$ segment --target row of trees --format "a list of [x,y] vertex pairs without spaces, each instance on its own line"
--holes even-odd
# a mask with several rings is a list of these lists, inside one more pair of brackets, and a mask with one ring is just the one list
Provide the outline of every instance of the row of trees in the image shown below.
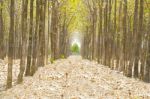
[[27,76],[33,76],[36,71],[37,71],[38,67],[43,66],[48,63],[49,55],[51,56],[50,58],[51,62],[59,58],[63,57],[67,57],[69,52],[69,33],[77,29],[80,33],[80,31],[84,32],[84,38],[82,44],[82,51],[83,57],[92,60],[96,60],[100,63],[108,66],[113,69],[123,71],[124,75],[131,77],[133,76],[142,80],[148,82],[150,81],[150,15],[149,0],[95,0],[16,0],[0,0],[0,58],[3,59],[7,56],[8,58],[8,67],[7,84],[7,88],[12,88],[12,76],[13,60],[20,59],[20,70],[17,82],[22,84],[24,73],[26,77]]
[[[83,49],[82,53],[84,57],[85,58],[93,60],[97,60],[100,63],[110,67],[111,69],[115,69],[121,71],[128,77],[133,77],[138,78],[146,82],[150,82],[150,11],[149,0],[83,0],[86,6],[88,12],[88,16],[87,19],[88,25],[85,26],[84,31],[85,32],[83,46],[82,50]],[[133,6],[130,5],[135,5]]]
[[12,76],[13,60],[16,59],[20,59],[20,71],[18,75],[18,78],[17,83],[19,84],[23,82],[23,79],[24,75],[27,76],[33,76],[36,71],[37,71],[38,67],[43,66],[48,63],[49,58],[49,54],[52,62],[57,59],[62,57],[67,57],[67,50],[70,48],[67,46],[69,41],[68,34],[68,29],[74,15],[70,14],[67,18],[67,14],[66,5],[68,1],[66,0],[58,1],[60,0],[5,0],[1,0],[0,3],[0,58],[3,59],[7,56],[8,58],[8,66],[7,85],[7,89],[12,87]]

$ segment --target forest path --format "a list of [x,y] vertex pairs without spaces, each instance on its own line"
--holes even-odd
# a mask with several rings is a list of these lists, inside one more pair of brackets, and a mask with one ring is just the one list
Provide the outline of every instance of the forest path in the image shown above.
[[58,60],[53,64],[48,65],[44,67],[39,68],[39,69],[34,76],[35,77],[26,77],[23,83],[23,84],[15,86],[11,89],[4,91],[0,93],[0,99],[132,99],[130,98],[137,99],[142,99],[143,95],[145,98],[143,99],[150,99],[150,84],[147,84],[138,80],[133,79],[125,77],[120,73],[116,71],[112,70],[105,66],[100,65],[93,61],[93,62],[86,60],[83,59],[79,56],[70,56],[70,57],[66,59],[62,59]]

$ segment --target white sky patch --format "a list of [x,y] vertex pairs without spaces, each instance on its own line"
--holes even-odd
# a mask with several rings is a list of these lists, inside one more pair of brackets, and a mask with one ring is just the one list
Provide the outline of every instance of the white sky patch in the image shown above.
[[77,31],[75,32],[73,32],[71,36],[71,45],[76,44],[81,48],[81,40],[82,36],[81,38],[81,33]]

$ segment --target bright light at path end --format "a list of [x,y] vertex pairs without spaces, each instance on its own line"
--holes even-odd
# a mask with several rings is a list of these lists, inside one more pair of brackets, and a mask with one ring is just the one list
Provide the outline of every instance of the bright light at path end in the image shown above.
[[81,48],[81,44],[79,40],[75,39],[74,39],[72,43],[72,47],[75,43],[76,44]]

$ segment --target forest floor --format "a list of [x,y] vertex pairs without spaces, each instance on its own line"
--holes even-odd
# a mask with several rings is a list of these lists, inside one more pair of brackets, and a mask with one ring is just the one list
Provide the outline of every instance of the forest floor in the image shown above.
[[[32,77],[25,77],[23,84],[17,85],[10,89],[6,91],[2,91],[3,87],[1,87],[0,98],[1,99],[150,99],[150,84],[142,82],[136,79],[124,77],[122,73],[110,69],[106,66],[100,65],[93,61],[85,60],[83,59],[79,56],[71,56],[69,57],[70,58],[57,60],[54,64],[50,64],[44,67],[39,68],[35,75]],[[6,82],[6,76],[7,66],[1,63],[0,70],[0,84],[1,86],[5,84]],[[15,85],[16,78],[19,70],[19,63],[16,61],[13,72],[14,71],[15,73],[13,74],[14,78],[13,80]]]

